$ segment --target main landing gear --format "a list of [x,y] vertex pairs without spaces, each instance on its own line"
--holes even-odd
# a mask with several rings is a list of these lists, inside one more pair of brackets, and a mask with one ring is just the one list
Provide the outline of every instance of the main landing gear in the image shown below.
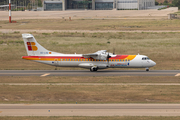
[[149,71],[149,68],[146,68],[146,71]]
[[90,70],[92,72],[97,71],[99,69],[96,67],[91,67]]

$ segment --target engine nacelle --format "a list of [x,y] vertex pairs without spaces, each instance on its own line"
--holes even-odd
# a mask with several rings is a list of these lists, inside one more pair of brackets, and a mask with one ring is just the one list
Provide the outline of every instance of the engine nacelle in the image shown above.
[[98,69],[104,69],[108,68],[108,65],[106,64],[99,64],[97,65]]
[[94,67],[92,68],[103,69],[108,68],[108,65],[106,64],[102,64],[94,65],[91,63],[82,63],[78,65],[79,67],[86,68],[88,69]]
[[82,63],[77,66],[84,68],[88,68],[88,69],[92,67],[94,65],[91,63]]

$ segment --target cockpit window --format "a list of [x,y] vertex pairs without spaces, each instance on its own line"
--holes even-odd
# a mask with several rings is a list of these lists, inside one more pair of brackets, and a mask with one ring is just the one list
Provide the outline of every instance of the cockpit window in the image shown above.
[[143,57],[142,60],[151,60],[147,57]]

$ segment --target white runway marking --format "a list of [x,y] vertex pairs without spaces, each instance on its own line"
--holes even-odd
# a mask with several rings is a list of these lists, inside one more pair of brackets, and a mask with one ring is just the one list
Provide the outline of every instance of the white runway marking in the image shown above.
[[180,73],[179,73],[174,76],[180,76]]
[[50,75],[50,73],[47,73],[42,75],[40,76],[43,77]]

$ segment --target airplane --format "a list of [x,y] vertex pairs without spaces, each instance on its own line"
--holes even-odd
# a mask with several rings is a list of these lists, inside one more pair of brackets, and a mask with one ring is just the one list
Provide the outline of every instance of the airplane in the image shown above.
[[157,64],[152,60],[147,57],[148,56],[142,55],[116,55],[112,53],[110,53],[105,50],[101,50],[94,53],[86,54],[66,54],[50,51],[41,46],[36,40],[32,34],[22,34],[22,37],[24,41],[24,43],[28,56],[22,56],[22,59],[35,61],[36,62],[42,63],[58,67],[79,67],[83,68],[90,69],[91,72],[96,71],[100,69],[113,68],[146,68],[146,71],[149,71],[149,68],[154,66]]

